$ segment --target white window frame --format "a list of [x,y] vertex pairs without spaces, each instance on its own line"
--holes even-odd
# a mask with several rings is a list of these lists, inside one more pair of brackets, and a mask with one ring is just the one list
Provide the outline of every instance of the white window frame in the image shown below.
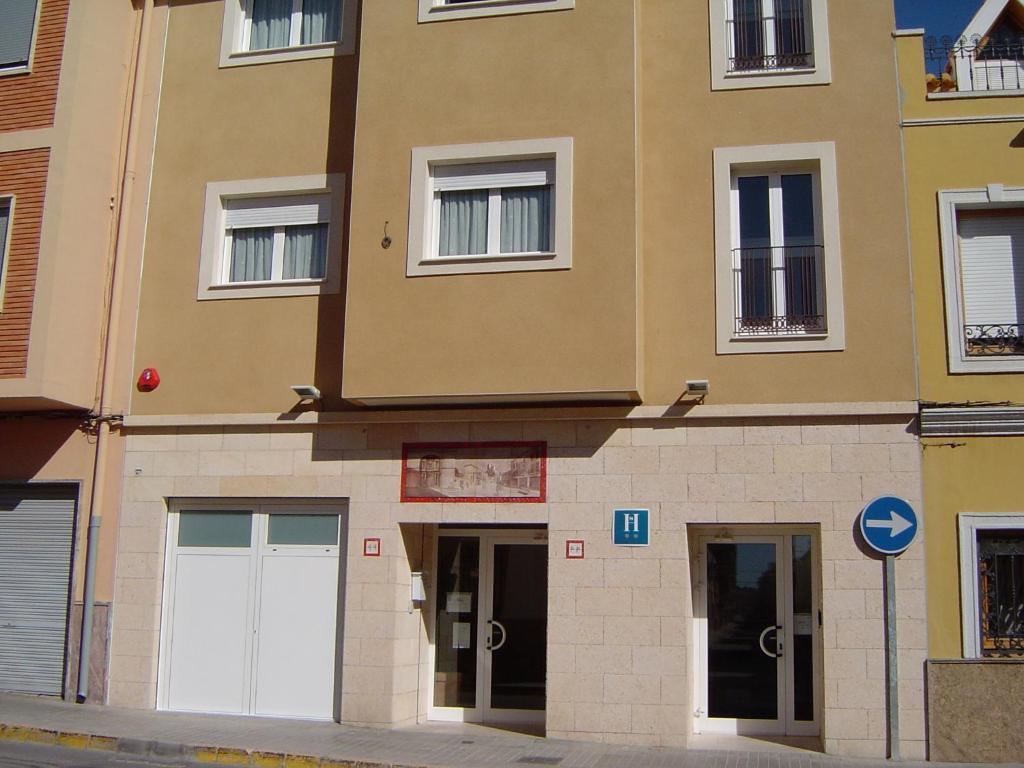
[[999,184],[990,184],[986,188],[938,191],[938,201],[946,317],[948,364],[950,373],[991,373],[1024,371],[1024,356],[1000,356],[990,357],[968,356],[963,335],[964,309],[957,218],[958,210],[979,210],[1024,207],[1024,187],[1009,187]]
[[0,241],[0,313],[2,313],[5,301],[6,287],[6,277],[7,273],[10,253],[10,246],[14,224],[14,216],[16,199],[14,195],[0,195],[0,203],[8,203],[8,221],[6,231],[6,237]]
[[470,18],[565,10],[572,10],[575,6],[575,0],[470,0],[466,2],[448,3],[444,0],[419,0],[418,19],[420,23]]
[[[306,296],[337,293],[340,288],[342,242],[345,235],[343,224],[345,178],[344,174],[331,174],[207,183],[206,187],[202,243],[200,258],[198,300],[253,298],[275,296]],[[224,225],[228,201],[246,199],[276,201],[288,196],[323,197],[327,205],[329,230],[324,278],[281,280],[281,260],[275,257],[271,281],[231,283],[227,281],[231,250],[230,233]],[[275,253],[283,247],[284,234],[282,225],[275,234]]]
[[[559,138],[413,148],[410,197],[409,242],[407,257],[407,276],[570,269],[572,254],[572,138]],[[499,232],[496,222],[500,209],[500,189],[504,186],[536,185],[554,174],[552,189],[552,250],[548,252],[502,254],[498,245]],[[490,190],[488,236],[488,254],[438,257],[438,223],[440,207],[437,179],[445,178],[445,184],[453,175],[458,187],[463,180],[466,188]]]
[[35,10],[27,60],[25,64],[16,66],[0,67],[0,77],[15,75],[27,74],[31,73],[38,39],[41,11],[41,0],[37,0]]
[[[716,264],[716,349],[718,354],[740,354],[809,351],[838,351],[845,348],[845,337],[835,144],[831,142],[722,148],[714,149],[715,242]],[[811,172],[815,175],[818,206],[816,213],[823,249],[825,324],[827,331],[823,333],[737,334],[735,329],[734,262],[734,244],[738,238],[738,219],[735,206],[734,179],[746,175],[767,175],[791,172]]]
[[293,0],[291,32],[293,44],[283,48],[248,51],[251,0],[224,0],[224,12],[219,67],[229,67],[331,57],[354,54],[357,18],[357,0],[337,0],[341,5],[341,38],[335,42],[302,45],[298,43],[300,32],[301,6],[301,0]]
[[[809,67],[778,68],[752,71],[728,72],[728,60],[734,43],[729,38],[729,22],[732,12],[732,0],[708,0],[709,8],[711,67],[711,90],[720,90],[830,84],[831,80],[831,64],[828,31],[827,0],[809,0],[813,65]],[[770,15],[774,6],[774,0],[762,0],[766,16]]]
[[963,656],[968,659],[983,658],[981,651],[980,624],[980,603],[978,569],[978,531],[1024,529],[1024,514],[994,513],[960,513],[958,517],[959,539],[961,611]]

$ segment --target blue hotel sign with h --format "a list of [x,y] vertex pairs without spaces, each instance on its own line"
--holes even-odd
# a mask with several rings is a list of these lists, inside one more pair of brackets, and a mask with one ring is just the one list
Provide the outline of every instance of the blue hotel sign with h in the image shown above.
[[649,546],[650,540],[649,509],[615,509],[613,517],[613,544],[623,546]]

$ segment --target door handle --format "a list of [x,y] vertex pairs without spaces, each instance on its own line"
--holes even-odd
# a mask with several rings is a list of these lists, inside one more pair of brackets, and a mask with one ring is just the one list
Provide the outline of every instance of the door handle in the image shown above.
[[777,632],[782,629],[782,625],[769,625],[761,632],[758,641],[761,651],[767,656],[771,658],[779,658],[783,655],[781,641],[776,635],[776,652],[773,653],[766,648],[765,643],[766,636],[771,632]]
[[503,625],[496,620],[490,620],[487,622],[493,626],[491,627],[496,627],[500,630],[502,635],[500,640],[497,644],[493,644],[493,628],[492,631],[491,645],[489,647],[490,651],[495,651],[503,647],[507,639],[507,631]]

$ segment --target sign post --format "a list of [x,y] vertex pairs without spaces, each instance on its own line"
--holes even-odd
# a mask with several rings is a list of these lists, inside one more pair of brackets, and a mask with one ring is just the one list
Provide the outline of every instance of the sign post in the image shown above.
[[898,650],[896,625],[895,574],[895,557],[909,547],[917,533],[917,516],[908,502],[896,496],[884,496],[875,499],[866,505],[861,514],[859,524],[861,533],[866,544],[875,551],[884,556],[885,569],[884,582],[886,613],[888,702],[887,717],[890,760],[900,760],[898,688]]

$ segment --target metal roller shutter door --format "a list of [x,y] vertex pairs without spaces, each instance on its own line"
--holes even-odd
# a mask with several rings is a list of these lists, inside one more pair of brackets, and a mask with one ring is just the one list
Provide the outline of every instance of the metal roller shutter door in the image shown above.
[[70,574],[77,489],[70,486],[0,486],[0,691],[58,695],[62,694],[67,624]]

